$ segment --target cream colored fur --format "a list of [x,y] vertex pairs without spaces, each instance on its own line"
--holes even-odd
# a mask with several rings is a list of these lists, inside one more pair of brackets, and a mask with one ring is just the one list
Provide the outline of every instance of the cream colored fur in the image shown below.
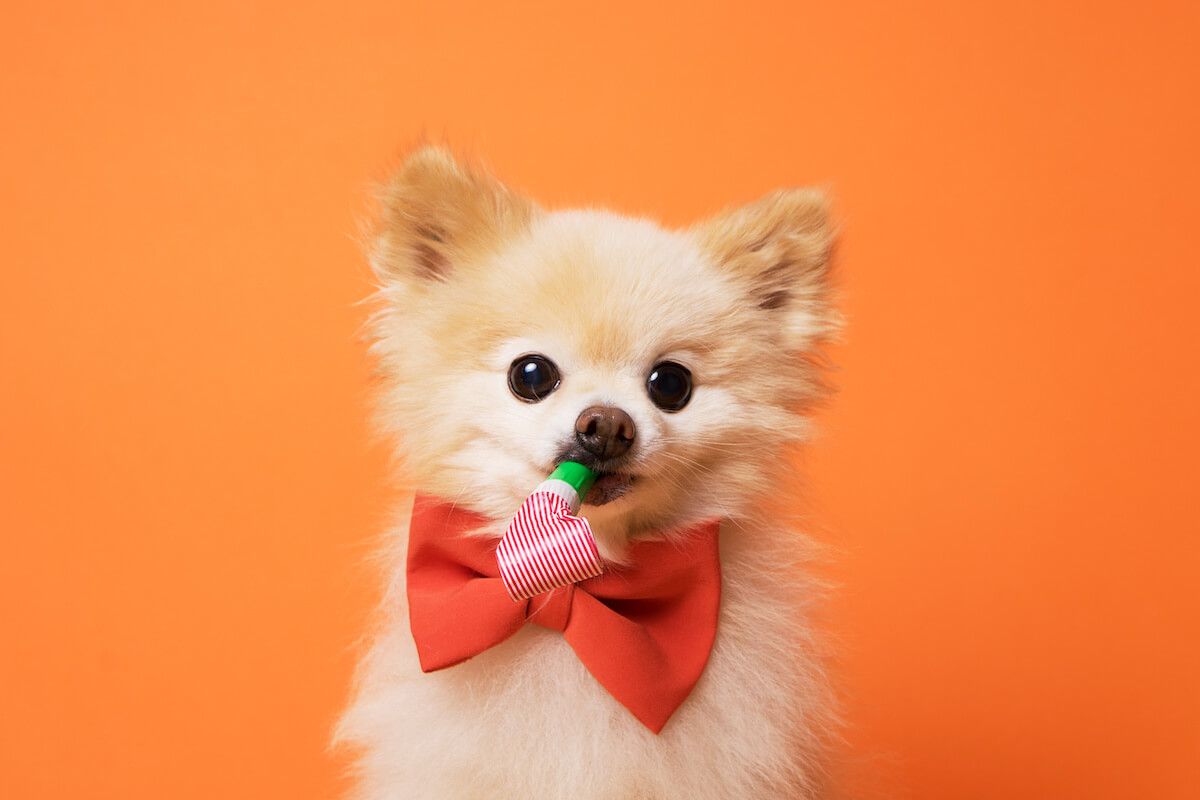
[[[580,411],[598,403],[622,407],[636,422],[633,491],[610,504],[584,507],[605,556],[620,561],[629,542],[714,516],[722,519],[723,606],[712,656],[694,692],[656,737],[592,679],[557,632],[528,625],[512,639],[457,667],[421,674],[407,625],[403,569],[406,522],[398,524],[389,541],[389,584],[373,644],[360,669],[356,697],[339,725],[338,740],[358,749],[358,798],[375,800],[479,798],[588,800],[818,797],[823,750],[834,719],[811,614],[820,591],[803,570],[812,546],[788,519],[770,510],[771,477],[789,471],[789,453],[808,431],[803,413],[823,392],[810,353],[833,329],[827,281],[831,237],[824,199],[814,190],[783,191],[679,233],[600,211],[546,212],[436,148],[413,154],[383,193],[381,218],[370,256],[381,284],[371,330],[381,389],[380,423],[394,436],[415,490],[445,498],[495,519],[494,536],[552,466]],[[514,358],[530,352],[546,354],[562,369],[562,387],[540,403],[522,403],[507,390],[506,373]],[[693,400],[674,415],[657,410],[644,390],[648,370],[664,357],[686,365],[696,379]]]

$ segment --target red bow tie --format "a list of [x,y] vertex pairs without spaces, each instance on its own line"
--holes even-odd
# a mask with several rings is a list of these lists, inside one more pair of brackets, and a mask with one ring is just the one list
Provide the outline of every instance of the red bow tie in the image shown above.
[[630,566],[608,565],[601,575],[518,602],[511,600],[500,576],[493,539],[465,534],[482,528],[490,522],[484,517],[432,498],[418,497],[414,505],[408,546],[407,585],[411,627],[424,673],[454,666],[506,640],[528,622],[561,631],[583,664],[608,692],[657,735],[692,690],[706,664],[715,635],[720,598],[717,520],[701,523],[688,532],[682,544],[659,541],[635,543],[629,551]]

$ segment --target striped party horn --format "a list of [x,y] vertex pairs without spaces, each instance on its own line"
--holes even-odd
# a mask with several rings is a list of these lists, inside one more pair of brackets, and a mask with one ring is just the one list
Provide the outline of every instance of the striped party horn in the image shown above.
[[601,574],[602,566],[594,537],[587,520],[574,516],[597,475],[591,470],[576,462],[563,462],[524,502],[498,545],[496,553],[502,579],[511,598],[518,601]]

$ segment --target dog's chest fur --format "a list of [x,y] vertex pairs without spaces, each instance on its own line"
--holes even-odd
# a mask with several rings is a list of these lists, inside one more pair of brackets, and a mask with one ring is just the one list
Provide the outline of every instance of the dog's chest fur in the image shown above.
[[[804,591],[795,568],[779,564],[771,556],[772,532],[743,525],[735,533],[723,524],[723,598],[715,646],[700,682],[660,735],[653,735],[592,678],[559,633],[530,624],[506,642],[458,666],[430,674],[421,673],[402,604],[397,601],[364,669],[360,696],[343,719],[340,735],[363,749],[359,797],[374,800],[480,798],[619,800],[623,798],[735,798],[803,797],[819,780],[811,765],[819,749],[829,704],[817,653],[813,652]],[[402,588],[395,586],[392,598],[403,598]]]

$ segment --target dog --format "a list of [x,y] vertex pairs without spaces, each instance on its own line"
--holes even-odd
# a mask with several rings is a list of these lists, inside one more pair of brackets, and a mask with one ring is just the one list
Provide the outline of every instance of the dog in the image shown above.
[[[834,233],[825,194],[812,188],[780,190],[681,231],[599,210],[545,211],[477,166],[461,162],[445,149],[428,146],[411,153],[384,188],[367,253],[379,286],[367,336],[378,372],[380,425],[394,442],[417,498],[387,539],[388,590],[336,739],[356,750],[356,799],[373,800],[481,798],[590,800],[820,797],[827,783],[824,766],[837,721],[824,647],[813,620],[822,589],[804,566],[816,549],[787,508],[795,482],[794,452],[810,433],[809,411],[827,395],[818,353],[839,327],[830,275]],[[714,532],[719,573],[711,634],[675,631],[705,641],[701,670],[662,719],[651,725],[613,696],[556,625],[531,620],[500,641],[445,668],[425,672],[412,634],[405,562],[410,520],[427,520],[431,508],[472,522],[455,534],[491,551],[530,492],[563,460],[582,461],[600,475],[581,506],[601,557],[613,569],[658,569],[658,564],[636,564],[638,553],[686,553],[697,525]],[[619,678],[655,700],[659,675],[616,660]],[[468,606],[433,620],[450,635],[475,618]],[[594,640],[584,646],[605,652],[611,643]]]

